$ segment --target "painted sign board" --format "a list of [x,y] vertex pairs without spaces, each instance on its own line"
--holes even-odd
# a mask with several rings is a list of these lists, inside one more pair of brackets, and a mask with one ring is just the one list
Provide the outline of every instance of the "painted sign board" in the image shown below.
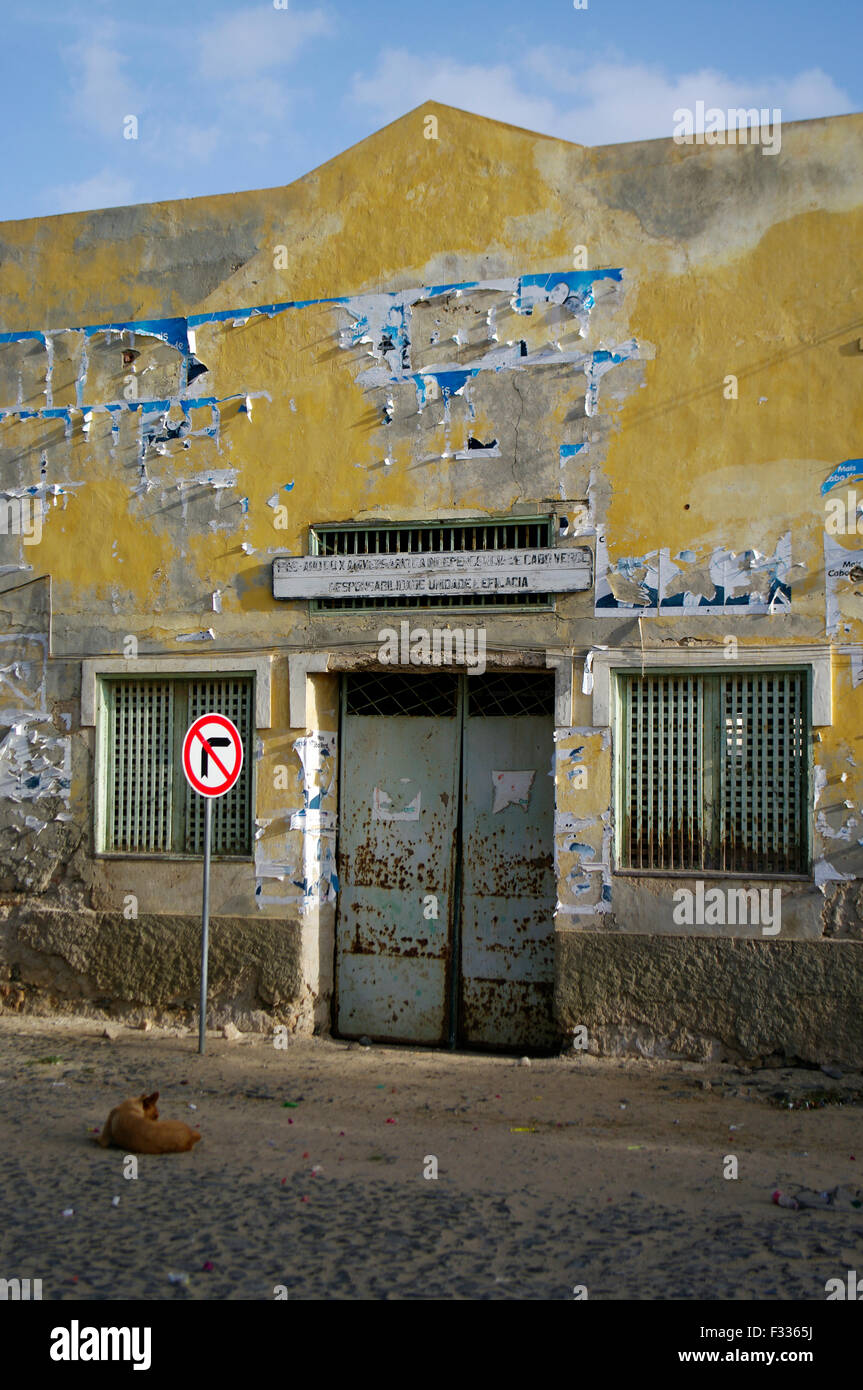
[[502,593],[561,593],[588,590],[592,584],[592,554],[586,545],[545,549],[323,556],[278,556],[273,561],[273,596],[278,599],[301,599],[355,597],[391,598],[467,594],[484,595]]

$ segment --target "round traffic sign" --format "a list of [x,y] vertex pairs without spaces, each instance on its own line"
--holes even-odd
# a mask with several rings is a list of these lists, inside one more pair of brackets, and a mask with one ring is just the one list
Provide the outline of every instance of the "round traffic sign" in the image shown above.
[[231,720],[217,712],[198,717],[188,729],[183,742],[183,767],[186,778],[195,791],[206,797],[218,797],[229,791],[239,777],[242,766],[243,752],[240,733]]

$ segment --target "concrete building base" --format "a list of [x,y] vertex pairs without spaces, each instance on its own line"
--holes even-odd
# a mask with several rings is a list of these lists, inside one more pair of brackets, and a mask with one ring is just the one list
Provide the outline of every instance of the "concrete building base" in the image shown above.
[[[143,915],[129,922],[120,913],[38,909],[15,907],[0,924],[0,977],[13,984],[17,1004],[28,1012],[49,1013],[61,1010],[131,1020],[147,1017],[162,1023],[185,1023],[198,1015],[201,921],[193,916]],[[216,1025],[231,1021],[244,1029],[263,1031],[280,1022],[293,1031],[313,1031],[314,1007],[302,980],[302,936],[300,922],[218,916],[210,921],[208,1019]]]
[[556,933],[555,1013],[561,1030],[571,1038],[580,1026],[587,1029],[588,1051],[595,1053],[745,1062],[751,1064],[836,1063],[852,1067],[863,1064],[863,943],[848,940],[786,941],[600,933],[563,929]]

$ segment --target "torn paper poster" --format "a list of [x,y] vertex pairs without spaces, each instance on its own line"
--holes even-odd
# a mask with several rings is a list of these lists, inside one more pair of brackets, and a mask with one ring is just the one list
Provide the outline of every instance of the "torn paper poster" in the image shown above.
[[579,726],[560,726],[554,729],[553,738],[555,744],[564,743],[571,739],[576,740],[588,737],[598,737],[601,741],[601,747],[604,752],[610,747],[610,731],[608,727]]
[[306,913],[325,903],[335,901],[339,890],[339,882],[337,873],[334,846],[331,839],[307,834],[304,838],[303,861],[304,879],[295,881],[295,886],[300,887],[303,893],[303,912]]
[[599,384],[602,377],[613,367],[627,360],[638,356],[638,344],[634,339],[626,343],[618,346],[615,351],[602,349],[589,354],[583,365],[583,369],[587,383],[585,399],[585,414],[589,417],[596,415],[598,408]]
[[494,792],[492,812],[496,814],[512,804],[526,810],[529,804],[531,790],[536,774],[534,770],[520,770],[518,771],[492,771],[491,775]]
[[824,532],[824,545],[825,600],[826,604],[825,619],[827,636],[833,636],[837,633],[841,619],[860,621],[863,617],[863,550],[852,548],[843,544],[841,538]]
[[[279,492],[277,491],[266,500],[266,505],[272,509],[274,509],[284,504],[280,502]],[[295,483],[291,483],[283,485],[284,491],[288,493],[293,490]]]
[[673,560],[667,547],[638,556],[623,556],[612,562],[609,557],[605,533],[597,535],[595,612],[600,613],[610,610],[633,614],[672,611],[764,614],[791,607],[791,572],[800,568],[791,561],[791,531],[780,537],[772,554],[766,555],[753,548],[737,551],[716,547],[700,564],[688,561],[689,551],[681,550]]
[[[602,789],[607,787],[610,774],[608,759],[603,756],[610,748],[611,728],[589,728],[557,730],[552,771],[556,785],[556,799],[555,834],[559,833],[558,817],[570,817],[573,812],[579,817],[583,817],[587,806],[593,803],[594,797],[602,801],[608,793]],[[594,820],[589,821],[579,820],[580,825],[596,824]],[[574,832],[577,828],[574,821],[570,827]]]
[[822,495],[826,495],[829,491],[843,483],[856,482],[863,482],[863,458],[847,459],[839,464],[830,474],[822,484],[820,490]]
[[[413,380],[420,413],[428,402],[442,398],[447,419],[450,399],[466,393],[470,381],[478,372],[527,369],[536,366],[570,364],[586,377],[586,413],[595,413],[599,380],[606,371],[629,358],[642,355],[635,340],[587,352],[563,345],[560,338],[571,337],[569,320],[574,317],[583,338],[595,301],[592,286],[596,280],[621,280],[621,271],[612,269],[514,278],[458,285],[426,287],[376,295],[363,295],[331,302],[340,304],[351,321],[340,333],[339,346],[355,353],[359,348],[371,363],[358,373],[357,382],[365,388],[386,387]],[[497,310],[529,315],[542,304],[560,316],[558,334],[539,350],[529,351],[526,341],[518,337],[501,345],[497,328]],[[464,294],[484,300],[496,295],[497,303],[485,304],[483,312],[477,309],[484,332],[476,338],[474,325],[462,324],[455,333],[441,336],[439,317],[432,332],[424,310],[432,299],[442,296],[452,303]],[[444,342],[455,342],[459,349],[474,348],[468,368],[442,354],[437,361],[414,366],[411,359]],[[382,418],[388,424],[393,414],[385,407]]]
[[255,873],[256,879],[272,879],[282,882],[294,873],[294,866],[286,861],[261,858],[255,861]]
[[264,879],[257,879],[255,890],[255,903],[258,910],[263,911],[265,907],[285,907],[302,906],[304,899],[301,892],[284,895],[264,894]]
[[[634,342],[601,344],[594,350],[580,351],[595,303],[597,282],[614,297],[623,273],[618,267],[514,276],[495,280],[424,286],[387,293],[340,296],[207,311],[196,315],[1,333],[0,344],[40,345],[44,352],[44,409],[25,408],[19,387],[15,401],[0,401],[0,421],[7,417],[63,420],[66,439],[81,422],[86,440],[99,425],[99,413],[110,413],[114,445],[119,440],[121,414],[136,412],[140,424],[139,451],[142,463],[149,450],[167,456],[172,439],[186,449],[196,433],[209,433],[221,451],[219,407],[237,401],[239,413],[251,420],[254,401],[270,395],[243,382],[237,391],[223,398],[191,395],[192,383],[210,370],[195,352],[206,326],[239,327],[258,317],[270,317],[319,306],[333,306],[347,319],[338,336],[339,346],[359,360],[358,384],[368,388],[413,381],[420,411],[428,399],[442,399],[447,417],[452,398],[467,394],[468,382],[479,373],[568,364],[585,379],[585,407],[588,417],[596,412],[600,378],[620,362],[645,356],[645,346]],[[419,320],[433,300],[457,301],[463,295],[480,302],[475,321],[483,327],[480,338],[461,325],[455,333],[420,332]],[[549,314],[549,340],[532,352],[523,337],[500,343],[498,315],[535,315],[539,310]],[[78,361],[74,405],[53,406],[55,338],[62,334],[70,340],[68,355]],[[142,369],[132,361],[121,399],[119,382],[99,367],[105,355],[92,351],[116,342],[136,358],[158,346],[161,356]],[[412,365],[412,359],[439,343],[451,343],[471,356],[469,369],[443,351],[437,362]],[[189,410],[210,405],[213,424],[204,431],[190,430]],[[157,373],[150,400],[129,395],[129,383],[145,385],[152,371]],[[185,420],[169,419],[180,410]]]
[[290,826],[292,830],[300,830],[306,833],[332,833],[336,831],[337,821],[336,812],[310,808],[292,812],[290,819]]
[[296,858],[289,858],[288,836],[284,833],[274,833],[270,828],[273,824],[273,818],[256,819],[255,844],[255,902],[259,910],[271,905],[285,906],[295,903],[300,906],[303,896],[297,892],[288,896],[280,895],[274,897],[269,887],[274,883],[293,884],[297,874]]
[[[563,838],[578,838],[581,832],[589,828],[601,827],[601,822],[596,816],[580,817],[568,812],[554,811],[554,834]],[[592,856],[597,851],[591,850]]]
[[609,649],[607,645],[600,644],[596,647],[589,650],[585,658],[583,672],[582,693],[589,696],[592,692],[594,686],[593,663],[597,651],[605,651]]
[[579,748],[568,750],[564,758],[568,764],[565,768],[565,775],[573,790],[585,789],[588,785],[588,769],[584,759],[584,745]]
[[43,634],[25,633],[0,636],[0,725],[44,720],[47,716],[46,684],[47,639]]
[[659,598],[659,565],[656,553],[645,557],[622,557],[612,564],[609,560],[605,534],[597,533],[596,545],[595,609],[598,613],[608,609],[639,611],[646,609],[657,610]]
[[587,915],[611,911],[611,857],[612,833],[610,813],[606,811],[599,816],[578,817],[570,814],[557,812],[554,819],[554,862],[560,897],[557,907],[559,912]]
[[[589,439],[581,442],[572,444],[559,445],[559,480],[558,489],[561,500],[572,495],[568,482],[567,467],[576,456],[588,452],[590,447]],[[589,508],[578,505],[573,523],[573,534],[584,534],[593,529],[594,524],[589,514]],[[561,534],[568,534],[569,530],[567,518],[561,518]]]
[[814,880],[822,893],[826,893],[825,885],[829,882],[836,882],[853,881],[855,877],[853,874],[844,874],[837,870],[829,861],[822,859],[815,863],[813,871]]
[[177,489],[196,487],[210,487],[218,491],[235,487],[238,477],[236,468],[227,468],[223,469],[214,469],[192,476],[179,479],[175,485]]
[[[595,281],[604,279],[620,282],[622,274],[618,268],[598,272],[586,270],[532,274],[520,277],[512,301],[512,307],[519,313],[530,314],[535,307],[548,302],[567,308],[580,323],[585,310],[589,310],[595,303],[593,288]],[[492,284],[503,284],[509,282],[488,282]]]
[[62,797],[68,808],[71,785],[71,736],[54,736],[52,726],[42,726],[52,729],[50,734],[43,733],[39,728],[22,723],[12,725],[0,743],[0,797],[18,803],[50,797]]
[[456,452],[454,456],[458,461],[477,460],[484,458],[494,458],[502,456],[499,441],[495,438],[485,442],[470,434],[465,449]]
[[403,778],[397,786],[392,786],[387,790],[376,786],[373,791],[372,806],[372,819],[395,821],[416,821],[420,820],[421,804],[421,791],[411,779]]
[[317,732],[295,740],[292,746],[302,764],[299,778],[303,783],[304,809],[322,810],[322,799],[334,790],[336,771],[336,757],[337,735],[333,733]]
[[[843,840],[850,843],[853,831],[857,826],[858,822],[856,817],[852,817],[839,828],[835,829],[829,824],[826,811],[820,810],[816,817],[816,831],[825,839]],[[832,808],[832,814],[838,814],[839,807]],[[846,807],[854,804],[845,802]]]
[[335,864],[334,835],[336,820],[336,810],[328,811],[321,803],[331,795],[335,799],[337,734],[333,732],[314,732],[294,741],[293,746],[301,765],[297,780],[302,781],[303,809],[291,815],[291,828],[303,831],[303,861],[302,878],[293,880],[295,886],[302,890],[302,910],[305,914],[325,902],[333,901],[338,891],[338,880]]

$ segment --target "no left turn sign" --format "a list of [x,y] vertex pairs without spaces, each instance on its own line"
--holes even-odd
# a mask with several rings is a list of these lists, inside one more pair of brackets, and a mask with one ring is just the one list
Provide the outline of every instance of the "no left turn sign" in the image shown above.
[[211,712],[196,719],[186,733],[183,744],[183,767],[186,778],[195,791],[204,796],[212,798],[221,796],[228,792],[238,779],[242,767],[243,753],[241,738],[236,726],[226,716]]

